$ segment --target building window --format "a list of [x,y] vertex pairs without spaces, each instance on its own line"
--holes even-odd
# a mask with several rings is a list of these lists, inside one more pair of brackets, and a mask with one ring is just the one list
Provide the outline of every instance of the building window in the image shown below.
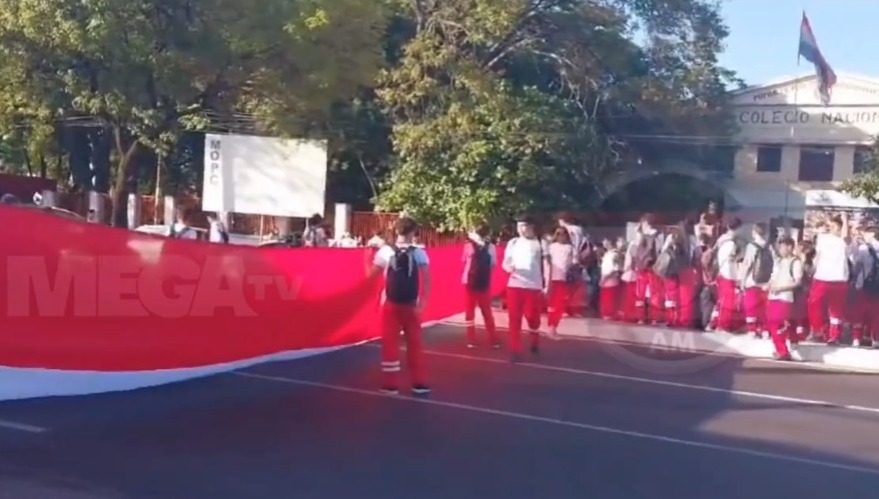
[[781,172],[782,154],[782,147],[773,145],[760,145],[757,149],[757,172],[766,172],[777,173]]
[[855,149],[853,167],[853,173],[856,174],[864,173],[869,170],[874,163],[874,155],[872,148],[865,146],[857,146]]
[[811,146],[805,145],[800,147],[799,178],[800,181],[823,182],[828,182],[833,180],[834,153],[834,148],[825,146]]

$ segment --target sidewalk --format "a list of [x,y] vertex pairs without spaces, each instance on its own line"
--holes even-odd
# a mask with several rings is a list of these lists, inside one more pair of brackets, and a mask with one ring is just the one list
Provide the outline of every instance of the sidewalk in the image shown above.
[[[716,353],[743,357],[772,359],[774,350],[770,340],[754,338],[748,335],[738,335],[714,332],[710,333],[659,327],[642,326],[594,319],[572,318],[564,318],[559,328],[559,334],[563,337],[591,339],[610,342],[628,343],[666,349],[694,352]],[[803,362],[818,363],[833,367],[875,372],[879,374],[879,350],[848,347],[832,347],[821,344],[806,343],[800,345],[797,350]],[[507,315],[496,310],[495,319],[499,328],[506,329],[508,324]],[[460,314],[447,319],[445,323],[464,326],[464,315]],[[477,313],[477,325],[482,325],[482,317]]]

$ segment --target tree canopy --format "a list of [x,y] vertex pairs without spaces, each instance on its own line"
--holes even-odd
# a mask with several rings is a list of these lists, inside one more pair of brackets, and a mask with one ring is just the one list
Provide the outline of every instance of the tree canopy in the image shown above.
[[726,88],[737,80],[716,61],[727,33],[714,0],[386,0],[264,0],[258,9],[236,0],[166,1],[156,0],[11,0],[0,3],[0,157],[9,165],[52,176],[73,187],[113,192],[117,219],[122,217],[126,192],[162,185],[181,190],[199,190],[200,131],[325,137],[332,144],[328,193],[335,201],[406,211],[437,226],[456,228],[521,211],[580,207],[601,192],[606,177],[619,170],[677,157],[712,163],[717,139],[732,133]]
[[855,197],[861,197],[879,205],[879,137],[877,137],[869,152],[860,159],[864,162],[860,166],[861,172],[846,180],[842,185],[841,190]]

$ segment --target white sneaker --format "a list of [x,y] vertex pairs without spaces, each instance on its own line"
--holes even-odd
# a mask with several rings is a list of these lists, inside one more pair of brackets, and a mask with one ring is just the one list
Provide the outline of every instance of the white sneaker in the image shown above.
[[803,358],[800,352],[796,349],[792,349],[791,352],[791,356],[792,360],[799,362],[803,362]]
[[860,348],[862,344],[860,340],[858,339],[854,339],[852,343],[852,347],[856,348]]

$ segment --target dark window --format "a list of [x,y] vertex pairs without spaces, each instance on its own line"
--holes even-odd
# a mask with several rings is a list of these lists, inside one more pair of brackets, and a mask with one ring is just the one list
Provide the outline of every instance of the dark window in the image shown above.
[[799,176],[799,181],[807,181],[820,182],[833,180],[834,151],[834,147],[803,145],[800,149]]
[[874,154],[872,148],[865,146],[857,146],[855,149],[853,167],[854,174],[858,174],[863,173],[869,170],[874,163],[875,165]]
[[781,171],[782,155],[782,146],[762,145],[757,147],[757,172],[772,172],[777,173]]

